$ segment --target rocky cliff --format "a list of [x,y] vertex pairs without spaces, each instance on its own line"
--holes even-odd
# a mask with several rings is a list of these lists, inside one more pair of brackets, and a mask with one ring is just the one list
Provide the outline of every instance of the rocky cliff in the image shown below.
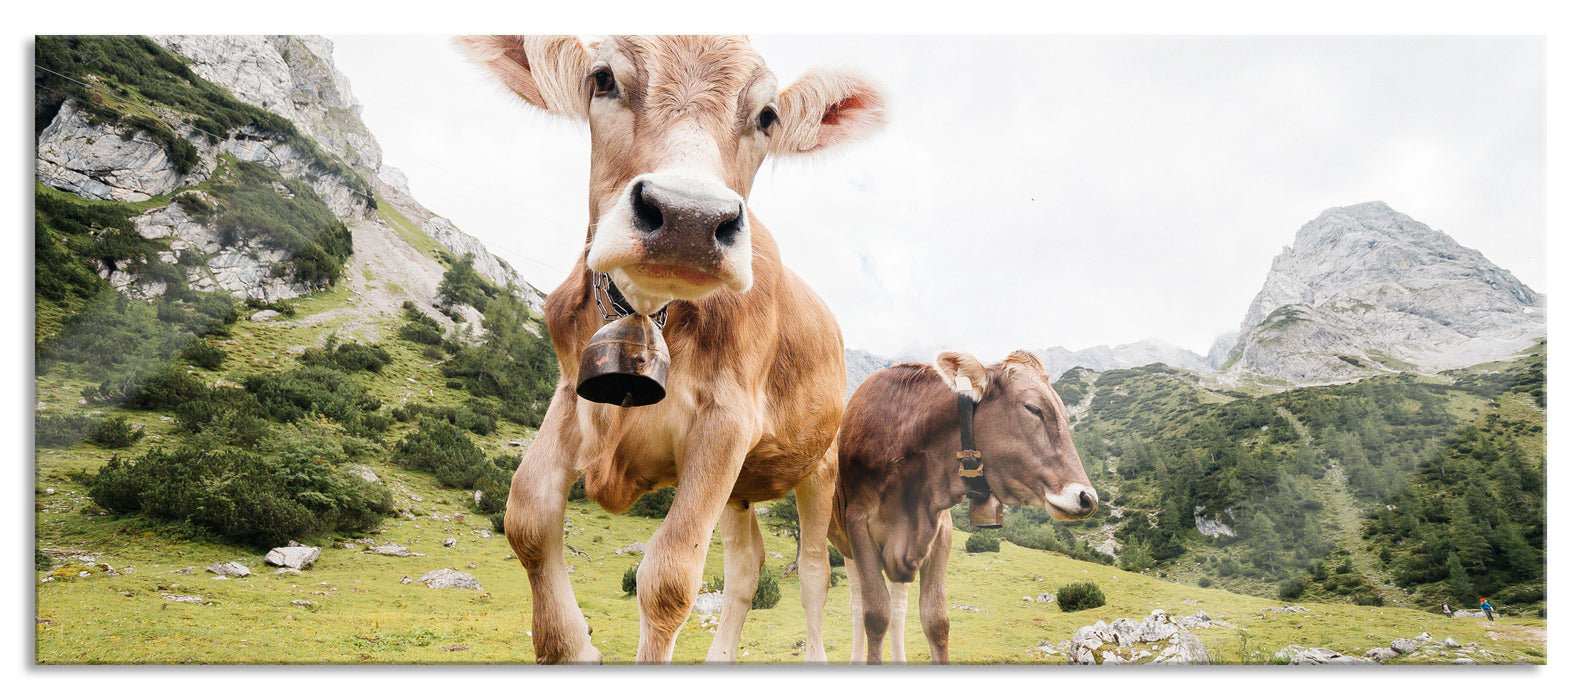
[[1345,380],[1378,373],[1407,370],[1436,371],[1507,357],[1522,350],[1546,334],[1546,299],[1475,251],[1378,201],[1327,210],[1296,233],[1295,242],[1275,258],[1263,288],[1252,301],[1223,371],[1232,379],[1254,375],[1300,384]]
[[[200,291],[225,290],[234,296],[270,300],[301,296],[336,278],[337,274],[301,275],[302,256],[316,254],[312,231],[306,237],[261,235],[259,227],[239,224],[225,214],[245,205],[210,195],[239,180],[259,181],[258,173],[230,163],[255,164],[275,173],[271,185],[281,200],[298,198],[290,183],[302,183],[350,232],[353,257],[344,261],[351,268],[385,258],[416,263],[369,273],[391,278],[393,287],[409,290],[415,301],[429,302],[444,270],[428,249],[408,254],[373,255],[368,246],[414,247],[419,242],[394,230],[398,223],[379,213],[376,202],[383,199],[396,215],[420,223],[422,231],[455,257],[473,255],[475,268],[495,285],[512,286],[534,309],[541,309],[542,295],[481,243],[416,202],[399,171],[384,163],[378,142],[361,120],[360,107],[345,76],[334,68],[332,43],[321,37],[267,36],[155,36],[152,42],[186,60],[178,63],[135,36],[115,42],[49,38],[40,46],[36,178],[47,186],[90,200],[145,202],[186,190],[166,204],[148,208],[133,220],[137,234],[163,250],[133,258],[95,262],[99,274],[131,297],[163,295],[167,282],[145,272],[160,263],[180,266],[190,286]],[[150,78],[125,69],[125,63],[142,61],[167,72]],[[101,74],[86,53],[111,53]],[[142,79],[155,89],[132,91],[117,83]],[[265,111],[250,114],[242,104]],[[298,200],[295,208],[317,206]]]
[[1142,341],[1114,346],[1100,345],[1076,351],[1070,351],[1058,346],[1045,349],[1041,355],[1048,373],[1051,377],[1058,377],[1070,369],[1078,366],[1098,371],[1133,368],[1155,363],[1162,363],[1170,366],[1204,372],[1212,371],[1213,367],[1207,358],[1158,339],[1147,339]]

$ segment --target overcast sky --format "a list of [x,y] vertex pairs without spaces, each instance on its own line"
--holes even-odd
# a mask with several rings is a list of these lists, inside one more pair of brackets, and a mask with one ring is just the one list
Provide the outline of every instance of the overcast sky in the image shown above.
[[[753,36],[783,88],[811,66],[832,65],[862,69],[887,92],[890,122],[882,133],[827,157],[770,159],[759,173],[750,205],[779,241],[784,260],[831,305],[851,346],[882,354],[931,355],[944,346],[997,356],[1017,347],[1115,345],[1155,337],[1203,354],[1217,335],[1235,330],[1274,258],[1302,225],[1330,207],[1379,200],[1479,251],[1539,292],[1546,292],[1544,188],[1544,43],[1535,37]],[[574,265],[586,225],[587,139],[586,126],[536,113],[462,59],[442,36],[334,36],[336,65],[347,75],[389,163],[403,169],[418,200],[486,243],[540,289],[554,288]]]

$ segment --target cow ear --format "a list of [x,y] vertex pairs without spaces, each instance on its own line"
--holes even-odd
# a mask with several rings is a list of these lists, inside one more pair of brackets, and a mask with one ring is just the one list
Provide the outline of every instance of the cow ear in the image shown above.
[[771,151],[780,154],[809,153],[861,138],[877,130],[884,122],[884,99],[876,87],[864,77],[850,72],[819,68],[803,76],[778,95],[777,102],[782,127],[771,133]]
[[975,357],[967,353],[954,351],[943,351],[936,357],[936,366],[952,389],[967,395],[975,402],[981,401],[987,390],[987,377],[985,368]]
[[584,85],[594,58],[592,53],[577,37],[567,36],[472,35],[455,37],[454,44],[466,56],[487,70],[506,87],[530,104],[555,114],[586,119],[588,104]]
[[1036,355],[1025,350],[1017,349],[1005,358],[1004,362],[1009,363],[1020,363],[1029,366],[1047,379],[1047,372],[1042,362]]

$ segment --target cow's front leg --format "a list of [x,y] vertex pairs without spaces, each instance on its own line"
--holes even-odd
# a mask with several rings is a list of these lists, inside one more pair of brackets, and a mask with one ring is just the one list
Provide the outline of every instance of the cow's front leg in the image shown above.
[[553,398],[538,433],[513,477],[505,515],[505,535],[519,561],[527,571],[532,591],[532,620],[534,652],[538,663],[600,663],[603,655],[592,644],[588,624],[582,615],[571,586],[563,554],[563,520],[569,490],[574,479],[573,454],[576,448],[569,431],[575,430],[575,395],[569,385],[562,385]]
[[[640,630],[636,663],[667,663],[671,657],[677,634],[689,615],[701,580],[712,533],[736,480],[759,426],[745,417],[753,414],[741,409],[729,410],[718,399],[698,415],[685,440],[685,453],[681,455],[677,493],[669,512],[651,539],[638,572],[638,593]],[[733,407],[750,405],[743,401],[727,404]]]
[[929,553],[923,562],[920,572],[920,615],[924,634],[929,644],[932,662],[936,664],[949,664],[948,643],[950,625],[946,601],[946,572],[952,544],[953,524],[948,510],[943,512],[936,524],[936,534]]
[[751,507],[732,502],[725,507],[719,521],[724,551],[725,579],[724,604],[715,637],[707,653],[706,661],[710,663],[732,663],[736,657],[741,632],[756,591],[765,555],[764,543],[756,515]]
[[847,560],[848,573],[857,572],[859,576],[853,576],[853,587],[860,586],[866,663],[870,665],[882,664],[883,640],[890,623],[891,604],[878,548],[869,531],[867,516],[855,513],[849,504],[843,524],[854,557]]
[[835,448],[833,444],[821,460],[816,471],[795,487],[800,531],[800,545],[797,564],[800,594],[806,622],[805,664],[826,664],[827,660],[822,636],[824,611],[830,579],[830,557],[827,538],[837,473]]
[[850,589],[850,609],[852,632],[852,647],[849,665],[861,665],[865,663],[865,629],[860,568],[853,558],[847,560],[847,573]]

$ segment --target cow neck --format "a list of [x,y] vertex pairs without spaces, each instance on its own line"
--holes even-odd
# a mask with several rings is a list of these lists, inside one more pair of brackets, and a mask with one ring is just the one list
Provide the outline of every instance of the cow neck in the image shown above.
[[[607,273],[597,273],[590,270],[595,301],[603,320],[607,322],[628,316],[636,313]],[[650,316],[662,330],[666,325],[669,304],[667,303],[661,310]]]
[[984,473],[981,453],[976,448],[973,427],[976,403],[967,393],[957,392],[957,401],[961,448],[956,455],[959,461],[959,474],[968,486],[968,497],[974,500],[985,500],[993,495]]

